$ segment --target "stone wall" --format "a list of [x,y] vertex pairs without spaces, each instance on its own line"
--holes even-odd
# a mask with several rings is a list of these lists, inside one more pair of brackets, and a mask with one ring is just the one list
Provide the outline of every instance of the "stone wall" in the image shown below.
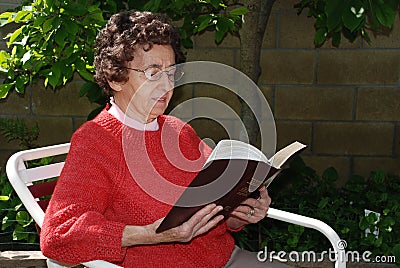
[[[340,48],[334,48],[329,43],[317,49],[313,45],[313,21],[304,14],[298,16],[293,6],[296,0],[277,0],[266,31],[261,58],[262,73],[259,86],[268,100],[276,120],[277,132],[277,147],[280,148],[293,140],[300,140],[310,146],[303,154],[305,161],[319,172],[330,166],[334,166],[339,172],[342,183],[351,174],[368,175],[371,170],[380,169],[400,175],[400,26],[398,18],[390,35],[372,36],[372,45],[359,38],[353,44],[343,40]],[[79,88],[82,82],[77,79],[65,88],[54,92],[39,85],[34,85],[28,89],[23,97],[13,93],[5,100],[0,100],[0,117],[23,118],[31,124],[37,121],[41,130],[39,145],[46,145],[68,141],[73,132],[85,121],[87,115],[95,106],[90,104],[85,98],[78,98]],[[187,51],[189,61],[200,60],[207,60],[219,62],[238,68],[240,64],[238,38],[228,36],[221,45],[215,45],[212,32],[195,37],[193,49]],[[238,101],[236,97],[222,88],[206,85],[185,86],[176,90],[172,105],[176,105],[192,97],[208,96],[218,99],[230,105],[234,110],[238,111]],[[225,132],[218,126],[209,121],[199,120],[192,122],[200,136],[217,140],[226,136]],[[18,148],[18,144],[6,142],[0,138],[0,158],[2,162]],[[3,10],[19,1],[1,0],[0,6]],[[229,126],[229,118],[223,118]]]

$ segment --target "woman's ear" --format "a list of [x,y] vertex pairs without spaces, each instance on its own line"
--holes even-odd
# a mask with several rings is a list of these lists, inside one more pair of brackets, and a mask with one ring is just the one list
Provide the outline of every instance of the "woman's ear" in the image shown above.
[[108,82],[109,86],[115,91],[122,91],[123,89],[124,82],[123,84],[123,82],[109,81]]

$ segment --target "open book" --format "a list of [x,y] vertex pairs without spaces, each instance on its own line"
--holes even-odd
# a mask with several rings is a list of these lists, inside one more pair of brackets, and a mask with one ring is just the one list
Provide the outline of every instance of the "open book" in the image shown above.
[[296,141],[277,152],[270,160],[257,148],[247,143],[235,140],[221,140],[214,149],[201,170],[183,193],[159,226],[156,231],[158,233],[180,225],[186,221],[199,210],[206,205],[210,203],[214,203],[223,207],[223,209],[218,215],[222,214],[226,219],[231,212],[241,203],[249,197],[257,198],[259,193],[258,189],[263,185],[268,186],[280,171],[283,165],[289,161],[292,157],[305,149],[306,145]]

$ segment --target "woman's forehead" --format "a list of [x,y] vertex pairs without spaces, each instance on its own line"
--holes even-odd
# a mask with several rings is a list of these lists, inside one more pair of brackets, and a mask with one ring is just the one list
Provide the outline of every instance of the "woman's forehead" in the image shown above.
[[175,62],[175,54],[171,46],[169,45],[153,45],[152,49],[148,51],[144,51],[143,49],[137,50],[136,49],[137,55],[135,55],[134,60],[138,64],[140,63],[145,66],[163,67],[167,67],[174,64]]

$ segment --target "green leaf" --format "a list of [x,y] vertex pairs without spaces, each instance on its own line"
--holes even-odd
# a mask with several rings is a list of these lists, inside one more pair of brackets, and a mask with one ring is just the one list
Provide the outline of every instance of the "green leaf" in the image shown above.
[[325,197],[319,202],[318,207],[318,208],[322,209],[325,208],[328,203],[329,203],[330,199],[327,197]]
[[371,213],[369,214],[365,217],[367,222],[368,222],[369,225],[374,225],[377,220],[378,220],[378,216],[374,213]]
[[68,20],[64,22],[65,24],[65,28],[67,32],[73,36],[74,36],[78,33],[79,29],[79,27],[77,23],[74,21]]
[[90,81],[89,81],[82,85],[82,86],[80,89],[79,96],[81,97],[86,95],[86,96],[89,100],[92,103],[96,102],[101,96],[102,94],[102,90],[98,85],[97,83]]
[[16,225],[14,230],[13,233],[13,240],[24,240],[28,238],[28,234],[25,229],[25,228],[19,225]]
[[50,31],[53,27],[53,22],[55,18],[53,17],[49,19],[48,19],[44,22],[42,26],[43,32],[44,33],[46,33]]
[[369,223],[367,221],[366,217],[362,217],[360,220],[359,225],[360,229],[364,231],[365,230],[368,228],[369,228]]
[[23,11],[19,11],[16,15],[14,19],[14,20],[16,23],[25,22],[30,19],[31,19],[32,15],[33,14],[29,11],[21,10]]
[[67,1],[68,5],[65,8],[68,14],[73,15],[71,16],[79,17],[85,15],[88,11],[88,7],[83,4],[79,3],[79,1],[75,2],[71,1]]
[[378,184],[382,184],[385,180],[386,177],[384,172],[381,170],[377,170],[379,171],[372,171],[370,174],[370,176],[374,182]]
[[215,41],[217,44],[221,43],[226,34],[226,32],[219,30],[220,31],[216,31],[215,36]]
[[9,45],[15,42],[19,37],[22,32],[22,31],[24,27],[23,25],[22,27],[21,27],[13,32],[10,37],[9,42],[8,40],[7,45]]
[[13,88],[14,84],[15,83],[9,83],[7,84],[0,84],[0,99],[4,98],[8,95],[9,91]]
[[383,213],[385,216],[389,214],[390,213],[390,209],[387,208],[383,210]]
[[77,69],[77,70],[81,77],[88,81],[94,81],[93,75],[90,73],[85,69]]
[[209,0],[206,2],[209,2],[215,9],[219,9],[220,7],[224,5],[223,2],[224,1],[218,0]]
[[31,224],[33,220],[30,216],[26,211],[19,211],[16,216],[16,220],[22,227],[26,227]]
[[229,30],[232,30],[234,27],[234,23],[232,20],[225,17],[219,17],[216,25],[216,29],[215,40],[218,45],[223,39]]
[[7,72],[7,70],[6,70],[8,67],[8,62],[10,59],[11,58],[9,53],[3,50],[1,51],[0,52],[0,68],[2,69],[1,71]]
[[35,19],[33,23],[33,27],[36,27],[34,28],[42,26],[47,19],[48,17],[43,15],[41,16],[39,16],[35,17]]
[[238,7],[240,8],[236,8],[230,11],[229,12],[230,15],[233,16],[239,16],[247,14],[250,11],[245,7]]
[[318,47],[324,44],[326,40],[327,35],[327,31],[326,28],[319,28],[315,33],[314,40],[314,44]]
[[9,215],[9,212],[7,215],[3,217],[2,221],[2,225],[1,230],[3,231],[7,229],[8,227],[13,226],[14,222],[14,221],[10,219],[11,215]]
[[1,14],[0,15],[0,27],[2,27],[9,23],[13,21],[13,16],[14,18],[15,14],[14,12],[5,12]]
[[329,181],[336,181],[338,178],[338,174],[335,168],[331,167],[327,168],[324,172],[323,171],[322,178]]
[[10,198],[11,197],[7,196],[0,195],[0,201],[8,201]]
[[223,31],[227,31],[226,32],[230,30],[233,31],[235,27],[234,25],[234,21],[230,18],[224,17],[220,17],[217,22],[216,27]]
[[155,12],[158,10],[159,10],[160,4],[161,4],[161,0],[152,0],[150,1],[149,1],[145,4],[143,8],[148,11]]
[[35,234],[29,234],[28,239],[27,237],[27,242],[31,244],[35,243],[37,240],[38,236]]
[[66,44],[65,39],[68,35],[68,33],[64,27],[60,27],[56,32],[55,37],[55,41],[59,46],[63,48],[65,45]]
[[193,48],[193,41],[189,38],[184,38],[186,39],[182,39],[182,45],[186,48]]
[[25,75],[21,75],[16,77],[15,88],[18,93],[23,94],[25,90],[26,85],[29,81],[29,78]]
[[341,231],[341,233],[346,234],[350,232],[350,228],[346,227],[344,227]]
[[57,62],[52,66],[51,71],[47,77],[49,84],[54,88],[61,84],[61,73],[60,64],[61,63]]
[[216,17],[213,15],[205,15],[200,17],[199,16],[198,20],[200,23],[196,28],[196,32],[200,32],[204,30],[211,25],[212,25],[212,20]]
[[355,8],[357,7],[351,6],[349,7],[347,7],[344,11],[342,17],[345,28],[346,27],[352,32],[356,30],[364,19],[365,18],[365,14],[364,13],[360,14],[359,12],[361,12]]
[[105,23],[105,21],[103,17],[103,12],[97,6],[93,6],[93,5],[89,7],[89,13],[90,13],[88,17],[92,22],[96,22],[101,24]]
[[347,1],[339,0],[331,0],[326,2],[325,11],[325,12],[327,16],[327,27],[329,32],[333,31],[340,27],[340,26],[342,22],[342,15],[344,11],[348,6],[348,2]]
[[395,19],[396,14],[396,10],[394,9],[389,5],[383,2],[384,3],[377,4],[379,3],[375,3],[374,7],[375,9],[375,13],[378,20],[381,24],[387,27],[392,27],[393,24]]
[[391,250],[391,252],[396,258],[396,264],[400,264],[400,244],[398,243],[396,244],[395,244]]

